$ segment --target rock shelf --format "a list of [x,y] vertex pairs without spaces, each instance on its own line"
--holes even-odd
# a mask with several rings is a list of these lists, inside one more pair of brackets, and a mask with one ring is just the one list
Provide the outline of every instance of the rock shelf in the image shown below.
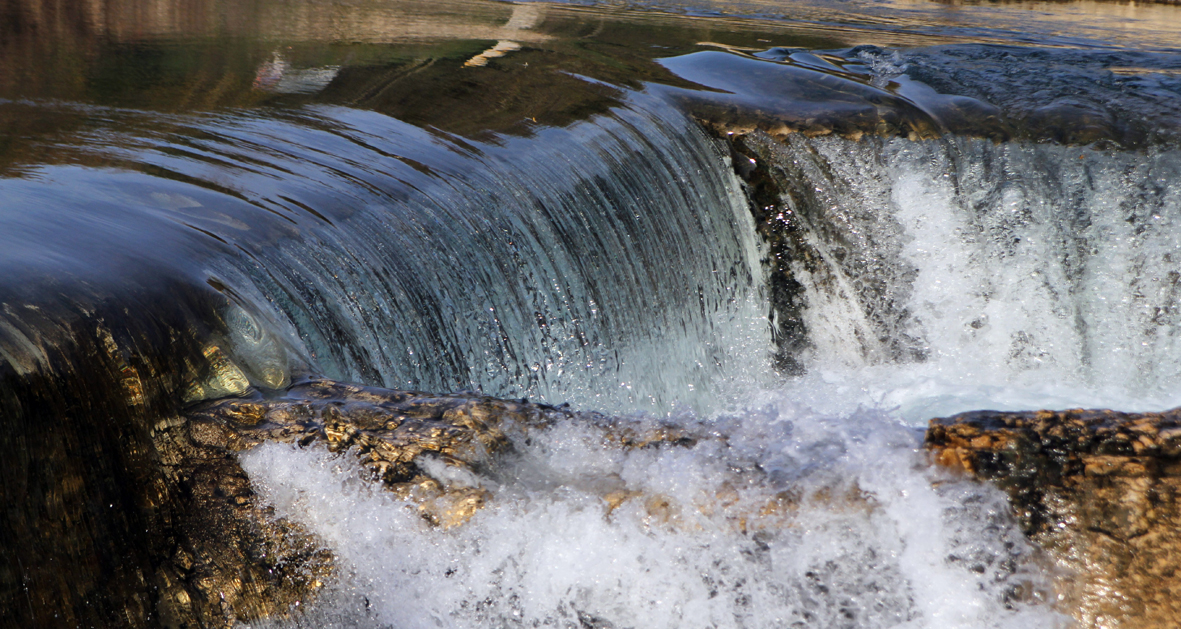
[[1058,579],[1059,608],[1077,617],[1082,627],[1150,628],[1176,626],[1181,616],[1181,603],[1174,594],[1181,589],[1181,450],[1181,409],[1157,413],[1134,414],[1102,410],[1015,412],[977,411],[931,421],[925,442],[937,464],[995,484],[1010,495],[1014,513],[1027,535],[1065,569]]

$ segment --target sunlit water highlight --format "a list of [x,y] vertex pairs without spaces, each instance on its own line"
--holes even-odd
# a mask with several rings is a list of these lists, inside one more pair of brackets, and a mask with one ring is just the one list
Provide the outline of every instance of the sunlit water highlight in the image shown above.
[[[245,455],[244,465],[279,513],[307,524],[339,554],[345,576],[302,622],[311,625],[657,627],[1055,627],[1048,568],[1015,529],[1003,497],[991,489],[944,479],[928,468],[910,424],[962,410],[1079,405],[1157,409],[1173,403],[1180,355],[1172,336],[1176,239],[1178,154],[1166,149],[1126,152],[965,139],[933,141],[794,138],[778,149],[781,166],[814,192],[794,208],[820,264],[799,265],[811,341],[806,376],[773,384],[715,386],[716,411],[673,411],[663,419],[718,435],[697,445],[620,451],[587,426],[563,425],[516,445],[518,455],[484,477],[435,475],[449,483],[481,483],[496,496],[469,524],[448,531],[431,528],[408,506],[370,485],[349,458],[274,444]],[[601,486],[605,481],[637,495],[612,510]],[[767,370],[763,352],[730,353],[744,356],[750,373]],[[645,351],[671,356],[684,352],[655,344]]]

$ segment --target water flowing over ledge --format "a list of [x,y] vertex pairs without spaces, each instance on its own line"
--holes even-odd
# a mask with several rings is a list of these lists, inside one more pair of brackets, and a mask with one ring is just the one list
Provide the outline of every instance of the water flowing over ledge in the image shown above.
[[1073,405],[1163,409],[1177,404],[1178,360],[1175,332],[1176,228],[1181,202],[1176,186],[1181,156],[1175,149],[1120,152],[1019,142],[1003,143],[955,137],[934,141],[810,139],[797,135],[781,143],[756,134],[739,141],[773,176],[784,197],[762,210],[761,229],[782,246],[778,313],[783,348],[795,351],[794,359],[832,373],[864,372],[877,388],[897,397],[910,386],[929,389],[912,399],[886,397],[881,402],[902,404],[902,414],[914,421],[973,408]]
[[[0,571],[3,622],[163,625],[274,615],[281,626],[425,625],[698,626],[999,627],[1054,626],[1052,565],[1022,537],[1001,493],[928,468],[909,423],[970,408],[1075,405],[1161,408],[1176,401],[1174,221],[1178,218],[1175,57],[1170,53],[1054,51],[968,45],[895,51],[834,41],[834,28],[757,49],[754,29],[716,39],[667,34],[668,54],[618,38],[636,22],[579,23],[574,9],[494,6],[466,25],[509,42],[445,42],[439,55],[370,66],[327,63],[328,51],[276,49],[208,94],[246,109],[189,108],[198,87],[141,109],[88,96],[66,103],[33,84],[0,104],[3,119],[33,121],[2,162],[0,322],[4,470],[2,538],[12,549]],[[260,445],[239,459],[228,444],[183,442],[207,437],[210,424],[190,421],[202,403],[280,404],[322,375],[400,389],[471,390],[608,411],[611,421],[693,438],[624,444],[594,421],[570,420],[510,438],[509,454],[470,466],[409,457],[426,486],[494,496],[462,526],[438,529],[401,495],[379,492],[358,464],[315,445]],[[248,511],[232,538],[250,577],[206,579],[204,507]],[[289,597],[255,608],[241,600],[268,579],[291,577],[315,589],[333,573],[313,611],[282,619]],[[269,560],[243,553],[256,532],[300,540]],[[352,393],[320,403],[328,442],[349,433],[337,419]],[[1011,97],[1038,77],[1012,67],[1060,69],[1041,98]],[[533,115],[527,93],[549,97],[577,94]],[[438,114],[420,93],[435,95],[461,114]],[[206,605],[207,616],[166,616],[189,605]],[[59,565],[86,566],[64,582]]]
[[[505,138],[500,146],[425,132],[379,115],[336,109],[310,110],[296,118],[225,115],[162,119],[145,114],[131,133],[97,130],[80,150],[90,159],[114,160],[122,169],[46,165],[22,179],[5,179],[6,256],[19,272],[5,288],[5,445],[49,464],[29,476],[29,459],[6,459],[26,486],[9,497],[26,508],[4,538],[31,541],[29,533],[53,522],[94,521],[102,525],[68,525],[47,541],[23,546],[5,590],[18,597],[21,583],[42,583],[69,554],[61,539],[104,545],[79,552],[102,558],[113,585],[79,579],[58,594],[41,588],[28,613],[38,616],[66,610],[79,620],[124,613],[84,602],[104,586],[118,607],[121,587],[136,591],[136,574],[156,573],[156,549],[176,543],[175,483],[151,462],[158,434],[183,404],[258,389],[271,392],[316,371],[379,384],[413,383],[441,390],[478,388],[624,410],[715,402],[725,378],[737,378],[766,351],[769,330],[760,317],[754,236],[739,186],[717,145],[686,117],[638,93],[628,106],[572,127],[540,131],[533,141]],[[76,488],[47,510],[39,502],[65,482]],[[98,511],[118,502],[129,521],[106,519]],[[105,458],[103,451],[119,451],[148,459]],[[150,601],[130,613],[152,617]],[[139,530],[153,531],[146,550]],[[48,216],[36,208],[53,197]],[[87,217],[81,231],[73,216]]]
[[[69,260],[81,282],[111,281],[110,259],[128,259],[124,266],[177,265],[190,283],[207,283],[254,318],[277,325],[296,353],[337,378],[438,390],[476,388],[616,409],[690,400],[727,361],[727,353],[762,352],[766,332],[751,322],[759,274],[745,201],[713,142],[681,115],[638,93],[629,107],[565,129],[542,130],[532,141],[504,138],[499,144],[481,144],[429,133],[383,116],[341,109],[309,110],[297,117],[216,116],[171,121],[168,131],[112,138],[98,130],[85,150],[93,159],[113,159],[142,174],[68,167],[46,167],[27,179],[5,182],[11,216],[30,215],[35,203],[68,185],[88,190],[86,195],[61,202],[55,212],[102,204],[119,217],[78,235],[69,224],[39,222],[9,236],[13,244],[38,239],[47,258]],[[656,374],[654,347],[687,352],[677,363],[701,365],[674,382],[647,381]],[[147,245],[165,237],[190,249],[189,260],[170,258]],[[93,262],[53,250],[95,251]],[[139,229],[129,231],[125,223],[140,215]]]

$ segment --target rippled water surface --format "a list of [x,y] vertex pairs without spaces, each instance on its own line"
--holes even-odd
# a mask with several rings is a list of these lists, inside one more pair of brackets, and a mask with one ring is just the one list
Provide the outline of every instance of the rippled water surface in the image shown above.
[[[1181,283],[1181,6],[1129,3],[792,2],[585,4],[516,3],[118,1],[62,4],[19,0],[0,8],[0,360],[5,449],[15,461],[36,460],[41,426],[65,416],[62,442],[97,461],[129,438],[92,420],[150,424],[194,401],[282,388],[311,374],[393,388],[523,397],[706,433],[694,446],[620,450],[589,426],[559,425],[514,446],[515,456],[479,473],[424,469],[444,484],[486,487],[495,497],[464,527],[438,529],[327,450],[262,445],[241,458],[258,491],[282,515],[307,525],[340,560],[340,577],[301,613],[255,626],[474,627],[1065,627],[1054,605],[1053,566],[1023,539],[998,491],[949,479],[926,467],[915,426],[963,410],[1085,406],[1145,410],[1176,406],[1181,376],[1178,299]],[[42,582],[74,551],[39,541],[18,552],[0,579],[6,601]],[[105,523],[102,467],[76,499],[79,518]],[[87,540],[115,555],[127,534],[95,524]],[[29,475],[31,487],[52,486],[57,468]],[[38,513],[38,492],[7,501]],[[89,623],[84,602],[70,618]],[[0,530],[14,540],[25,524]]]

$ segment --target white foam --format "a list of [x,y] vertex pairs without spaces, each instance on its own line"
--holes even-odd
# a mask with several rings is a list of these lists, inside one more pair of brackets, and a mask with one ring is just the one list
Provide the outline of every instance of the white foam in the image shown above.
[[[796,274],[805,286],[805,320],[814,349],[808,363],[811,373],[798,388],[819,388],[809,403],[833,410],[867,402],[881,408],[896,409],[911,423],[966,410],[1095,407],[1148,411],[1181,405],[1181,345],[1177,340],[1177,222],[1181,220],[1181,189],[1175,183],[1181,160],[1178,151],[1104,152],[1091,149],[955,138],[917,143],[902,139],[855,142],[836,137],[785,143],[780,160],[817,179],[818,201],[801,211],[826,229],[810,228],[805,237],[822,255],[820,268]],[[888,350],[901,346],[926,355],[918,361]],[[841,261],[822,256],[824,251],[843,248],[850,251]]]
[[[322,449],[266,444],[242,456],[243,465],[262,494],[283,515],[307,525],[336,553],[347,576],[305,621],[310,627],[347,612],[364,625],[406,627],[566,626],[661,627],[753,627],[772,626],[962,628],[1052,626],[1061,620],[1043,608],[1021,604],[1006,609],[1005,592],[1017,586],[1031,591],[1046,587],[1030,560],[1030,550],[1008,519],[1004,500],[994,490],[958,482],[932,487],[932,474],[916,453],[916,435],[882,413],[862,411],[845,416],[817,414],[783,397],[760,408],[717,419],[708,429],[727,438],[703,440],[693,447],[670,446],[623,451],[606,443],[593,427],[572,422],[536,435],[483,484],[496,487],[494,498],[469,523],[446,531],[426,524],[413,507],[364,480],[351,456],[337,457]],[[611,511],[602,495],[621,488],[640,494]]]

